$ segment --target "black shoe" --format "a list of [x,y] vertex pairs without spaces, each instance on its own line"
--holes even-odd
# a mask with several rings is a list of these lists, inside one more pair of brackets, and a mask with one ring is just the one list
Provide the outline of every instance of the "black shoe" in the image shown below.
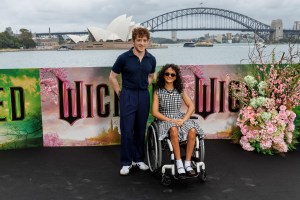
[[189,167],[186,167],[185,171],[186,169],[186,175],[190,177],[193,177],[197,175],[197,174],[191,166],[187,166]]
[[178,171],[179,169],[183,169],[185,168],[181,167],[177,169],[178,175],[178,177],[177,175],[178,179],[185,179],[186,177],[186,173],[179,173]]
[[180,173],[179,175],[178,173],[178,177],[177,175],[178,179],[186,179],[186,173]]

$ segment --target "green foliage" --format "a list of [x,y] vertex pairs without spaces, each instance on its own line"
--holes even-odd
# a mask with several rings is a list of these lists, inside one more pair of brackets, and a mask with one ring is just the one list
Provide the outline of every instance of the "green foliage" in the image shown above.
[[298,143],[300,136],[300,106],[295,107],[293,110],[296,114],[296,117],[294,121],[295,127],[295,129],[294,134],[293,132],[295,139],[296,137],[296,142]]
[[31,32],[26,29],[23,28],[19,30],[21,34],[18,37],[10,34],[7,31],[0,33],[0,49],[7,48],[18,48],[22,47],[26,49],[31,48],[35,48],[36,46],[36,45],[32,38],[33,37]]
[[32,38],[33,37],[31,31],[30,33],[27,29],[21,28],[23,29],[20,29],[21,34],[19,36],[20,41],[23,47],[24,48],[29,49],[27,48],[32,48],[36,47],[36,45]]
[[294,122],[295,124],[295,128],[299,130],[300,130],[300,106],[295,107],[293,110],[296,114],[296,117]]
[[21,45],[20,40],[16,37],[11,35],[7,32],[6,31],[1,33],[0,34],[0,49],[3,48],[20,48]]
[[242,134],[240,128],[238,126],[234,126],[232,129],[232,134],[231,139],[233,143],[238,144],[240,139],[242,136]]
[[41,147],[43,144],[43,137],[39,136],[38,136],[34,138],[30,138],[26,140],[17,140],[9,141],[5,143],[0,144],[0,149],[2,150],[19,149],[24,148]]

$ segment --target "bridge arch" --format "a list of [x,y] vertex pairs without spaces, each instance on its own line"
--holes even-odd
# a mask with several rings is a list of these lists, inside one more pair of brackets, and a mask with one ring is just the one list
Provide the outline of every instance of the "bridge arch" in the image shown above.
[[[151,32],[166,31],[173,31],[196,30],[220,30],[241,31],[254,32],[266,39],[265,35],[273,31],[269,25],[265,24],[245,15],[235,12],[223,9],[202,7],[197,8],[190,8],[178,10],[166,13],[150,19],[140,24],[149,28]],[[183,21],[186,21],[185,26]],[[181,27],[180,22],[178,23],[181,19]],[[188,25],[189,19],[190,23]],[[196,21],[196,23],[192,21]]]

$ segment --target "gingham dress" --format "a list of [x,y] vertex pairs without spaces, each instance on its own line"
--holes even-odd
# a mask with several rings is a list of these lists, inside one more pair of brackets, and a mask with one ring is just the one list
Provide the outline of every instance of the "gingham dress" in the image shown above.
[[[174,119],[181,119],[183,118],[185,114],[180,111],[180,110],[182,103],[182,94],[181,94],[175,89],[171,91],[169,91],[165,89],[157,89],[156,92],[158,96],[159,102],[159,112],[169,118]],[[197,132],[197,134],[203,134],[203,131],[195,121],[188,119],[182,126],[178,126],[179,134],[179,141],[186,141],[187,139],[188,132],[191,128],[195,128]],[[162,121],[158,120],[159,136],[159,140],[163,140],[164,138],[168,136],[168,132],[171,127],[176,126],[176,124],[168,121]]]

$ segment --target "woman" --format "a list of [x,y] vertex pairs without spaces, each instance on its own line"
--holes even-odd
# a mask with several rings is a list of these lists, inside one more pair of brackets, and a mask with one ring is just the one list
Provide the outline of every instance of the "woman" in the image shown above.
[[[168,132],[169,132],[175,156],[177,169],[179,176],[183,176],[186,174],[189,176],[195,176],[196,173],[191,166],[191,159],[195,144],[196,134],[203,134],[202,130],[190,117],[194,111],[194,105],[184,89],[183,90],[182,78],[180,72],[179,67],[173,64],[167,64],[162,68],[158,74],[156,87],[153,96],[153,100],[152,113],[154,117],[158,119],[159,136],[159,140],[161,140],[168,136]],[[181,159],[179,141],[185,141],[187,140],[186,155],[186,159],[184,165]],[[186,105],[188,109],[186,113],[179,112],[182,104],[182,99]]]

